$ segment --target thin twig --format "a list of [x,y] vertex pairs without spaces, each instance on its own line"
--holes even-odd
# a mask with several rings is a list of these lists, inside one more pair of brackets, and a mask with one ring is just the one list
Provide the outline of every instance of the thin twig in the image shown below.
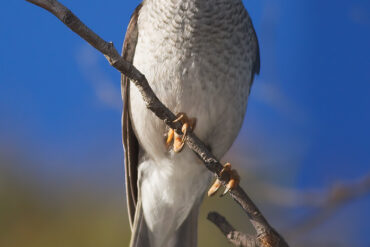
[[[175,115],[166,107],[162,104],[152,90],[145,76],[132,65],[123,59],[119,54],[112,43],[108,43],[101,38],[94,32],[84,24],[67,8],[56,0],[25,0],[45,9],[53,14],[73,31],[95,48],[104,54],[110,64],[130,79],[138,88],[142,96],[147,108],[151,110],[155,115],[165,122],[165,124],[174,129],[177,133],[182,134],[181,129],[181,123],[177,122],[173,122]],[[257,233],[258,239],[263,246],[288,246],[284,239],[272,228],[262,214],[240,186],[230,192],[233,199],[242,207],[249,217],[251,222]],[[227,176],[221,178],[220,173],[223,167],[219,161],[193,133],[188,133],[186,137],[186,142],[189,148],[193,150],[199,157],[210,171],[212,171],[221,181],[225,186],[229,179]]]
[[291,239],[296,238],[300,236],[305,233],[310,231],[328,219],[337,211],[348,203],[360,197],[370,194],[370,176],[366,176],[352,184],[337,184],[331,187],[322,201],[321,205],[317,206],[312,214],[308,215],[302,219],[298,222],[290,229],[286,231]]
[[216,212],[210,212],[207,217],[207,219],[214,223],[220,230],[231,243],[236,246],[245,247],[255,247],[259,246],[255,236],[249,235],[235,230],[233,226],[231,226],[227,220],[222,216]]
[[263,199],[269,203],[280,207],[289,208],[305,207],[306,208],[323,208],[334,204],[336,205],[345,203],[353,200],[357,198],[365,196],[370,193],[370,173],[360,179],[350,182],[343,182],[339,181],[327,188],[315,189],[304,189],[304,190],[293,188],[283,187],[276,184],[259,183],[255,186],[259,189]]

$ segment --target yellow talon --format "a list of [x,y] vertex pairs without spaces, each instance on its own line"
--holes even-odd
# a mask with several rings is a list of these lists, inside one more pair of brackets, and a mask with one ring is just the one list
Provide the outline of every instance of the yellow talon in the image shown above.
[[168,132],[166,143],[166,147],[169,148],[169,145],[170,147],[172,141],[174,137],[174,131],[171,127]]
[[185,113],[179,113],[178,115],[177,113],[177,118],[172,122],[177,122],[181,121],[182,125],[182,129],[183,135],[180,135],[176,133],[173,129],[169,129],[166,142],[166,146],[169,147],[171,144],[172,140],[174,141],[173,144],[173,148],[175,152],[179,152],[183,149],[187,133],[195,128],[196,119],[192,118],[189,119]]
[[184,145],[183,137],[175,132],[175,135],[173,147],[174,152],[180,152],[182,149]]
[[[229,180],[226,186],[226,187],[225,191],[220,195],[223,196],[228,192],[231,190],[235,189],[238,185],[240,181],[240,177],[235,169],[231,169],[231,165],[230,163],[226,163],[220,173],[220,177],[222,177],[226,175],[224,174],[228,174],[229,178]],[[221,181],[218,179],[216,179],[216,180],[209,190],[208,192],[208,196],[213,196],[218,190],[221,186]]]
[[230,175],[230,179],[227,185],[226,184],[226,188],[225,190],[222,194],[221,196],[223,196],[228,193],[231,189],[232,190],[237,187],[240,181],[240,177],[237,172],[237,171],[233,169],[233,170],[229,171],[231,172]]
[[219,189],[222,184],[220,180],[218,179],[217,178],[211,187],[208,191],[208,195],[209,197],[214,195]]

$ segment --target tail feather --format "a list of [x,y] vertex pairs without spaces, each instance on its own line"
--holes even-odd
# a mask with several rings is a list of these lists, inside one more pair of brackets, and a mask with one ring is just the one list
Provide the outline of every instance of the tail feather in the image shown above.
[[197,245],[198,220],[199,208],[199,204],[196,204],[191,211],[186,219],[180,227],[176,232],[173,238],[169,241],[169,246],[174,247],[196,247]]
[[[175,231],[173,235],[169,240],[167,244],[160,247],[197,247],[197,231],[199,208],[199,203],[196,203],[186,219],[180,227]],[[140,200],[139,200],[136,208],[136,212],[133,224],[131,241],[130,243],[130,247],[156,247],[153,240],[154,240],[155,236],[153,236],[145,221],[143,212]]]
[[143,212],[141,204],[141,200],[139,200],[136,207],[136,211],[133,224],[132,231],[131,239],[129,247],[151,247],[150,241],[149,238],[149,233],[150,233],[145,221]]

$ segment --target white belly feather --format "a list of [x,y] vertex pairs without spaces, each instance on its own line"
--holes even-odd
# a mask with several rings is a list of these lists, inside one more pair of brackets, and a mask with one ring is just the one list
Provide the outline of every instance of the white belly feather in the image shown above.
[[[171,110],[175,113],[184,112],[189,116],[197,119],[195,134],[211,148],[213,153],[220,158],[229,148],[237,135],[242,123],[247,103],[251,73],[250,61],[246,59],[248,54],[239,51],[240,47],[234,47],[239,37],[233,36],[228,27],[215,26],[213,32],[214,37],[202,36],[202,23],[191,23],[190,15],[194,14],[192,5],[195,0],[179,1],[178,5],[186,3],[188,8],[180,12],[179,7],[172,3],[170,7],[165,5],[172,1],[164,0],[148,0],[140,12],[139,23],[139,36],[134,59],[134,65],[145,75],[158,98]],[[157,245],[161,245],[172,232],[181,225],[194,204],[204,193],[209,183],[210,174],[194,154],[187,148],[177,155],[165,148],[165,139],[166,127],[153,113],[147,110],[140,94],[136,88],[131,82],[130,95],[130,102],[131,116],[135,133],[145,154],[139,167],[139,182],[144,214],[148,226],[154,234],[159,233],[164,238],[156,240]],[[173,11],[166,14],[154,10],[160,6],[162,10],[171,7]],[[162,14],[160,18],[152,18],[156,13]]]

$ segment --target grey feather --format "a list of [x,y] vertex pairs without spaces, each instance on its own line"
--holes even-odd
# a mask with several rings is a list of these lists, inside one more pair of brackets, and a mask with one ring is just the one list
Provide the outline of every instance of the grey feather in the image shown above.
[[[198,201],[193,208],[185,220],[169,241],[167,246],[180,247],[193,247],[197,246],[197,232],[198,230],[197,225],[200,205],[201,201]],[[139,199],[137,204],[135,218],[133,224],[133,229],[130,247],[151,247],[151,240],[150,242],[151,234],[149,230],[145,221],[141,204],[141,200]]]
[[[125,172],[126,194],[129,218],[131,228],[133,227],[133,223],[137,201],[137,179],[138,159],[139,145],[136,137],[133,131],[130,116],[128,104],[129,100],[129,84],[130,82],[126,76],[122,75],[121,78],[121,88],[124,105],[123,109],[122,120],[123,143],[125,151]],[[125,60],[129,62],[133,62],[138,36],[137,21],[142,4],[140,4],[134,11],[127,29],[123,47],[122,55]]]
[[[242,124],[253,79],[260,69],[258,40],[250,18],[241,0],[215,0],[209,1],[193,0],[170,1],[166,0],[146,0],[135,10],[128,27],[122,55],[145,75],[157,97],[175,113],[184,112],[189,116],[197,118],[197,126],[193,132],[209,146],[217,157],[222,157],[234,141]],[[199,165],[199,160],[193,152],[185,147],[181,154],[175,155],[165,147],[163,135],[167,130],[164,123],[147,109],[139,91],[126,77],[122,75],[122,93],[124,102],[123,119],[123,142],[125,150],[126,191],[132,236],[131,247],[197,246],[197,219],[202,197],[209,184],[210,172],[203,166]]]
[[136,212],[135,217],[133,223],[132,231],[132,235],[130,245],[130,247],[143,247],[145,246],[150,247],[149,232],[148,228],[145,221],[141,203],[141,202],[140,198],[136,206]]
[[201,201],[197,202],[199,203],[196,203],[184,222],[176,232],[174,236],[175,236],[170,242],[169,246],[184,247],[189,247],[189,246],[193,247],[197,246],[197,241],[198,221],[199,209]]

